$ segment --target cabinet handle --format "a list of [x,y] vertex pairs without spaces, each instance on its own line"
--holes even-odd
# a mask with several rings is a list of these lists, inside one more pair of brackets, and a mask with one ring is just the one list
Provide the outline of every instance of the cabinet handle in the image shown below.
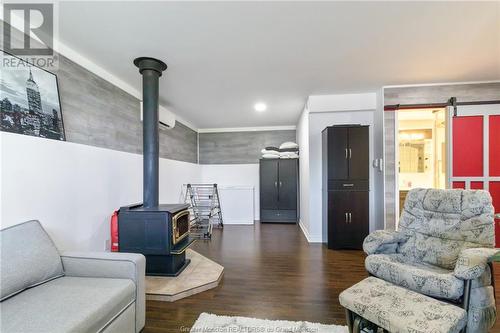
[[349,223],[353,222],[352,221],[352,213],[349,213]]
[[282,181],[280,181],[279,184],[280,187],[282,187]]
[[274,184],[275,187],[277,187],[277,181],[275,181]]
[[348,214],[346,211],[345,216],[345,223],[348,223]]
[[348,150],[349,149],[345,148],[345,159],[349,158],[348,157]]
[[352,183],[345,183],[344,182],[343,187],[352,187],[355,185]]
[[349,148],[349,159],[353,158],[352,157],[352,150],[353,149]]

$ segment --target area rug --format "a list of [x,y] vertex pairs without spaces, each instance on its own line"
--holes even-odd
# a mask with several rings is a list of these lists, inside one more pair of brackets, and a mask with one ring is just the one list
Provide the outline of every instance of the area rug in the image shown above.
[[302,321],[295,322],[289,321],[271,320],[231,316],[220,316],[206,313],[202,313],[197,320],[191,329],[189,333],[255,333],[259,332],[268,333],[348,333],[347,326],[327,325]]

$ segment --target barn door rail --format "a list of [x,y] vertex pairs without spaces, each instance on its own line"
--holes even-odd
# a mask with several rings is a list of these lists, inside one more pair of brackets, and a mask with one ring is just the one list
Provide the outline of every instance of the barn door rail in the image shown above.
[[403,104],[385,105],[384,108],[385,111],[394,111],[408,109],[433,108],[453,107],[454,112],[454,116],[456,116],[457,108],[459,106],[483,105],[492,104],[500,104],[500,100],[493,100],[471,101],[466,101],[458,102],[456,97],[451,97],[447,102],[443,103],[434,103],[412,104]]

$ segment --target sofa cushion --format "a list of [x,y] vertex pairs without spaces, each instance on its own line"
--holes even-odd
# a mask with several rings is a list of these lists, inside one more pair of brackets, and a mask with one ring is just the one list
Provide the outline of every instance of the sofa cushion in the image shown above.
[[419,262],[412,262],[411,259],[401,254],[375,254],[367,257],[365,263],[366,269],[372,274],[382,279],[429,296],[455,300],[460,298],[463,294],[464,282],[454,276],[452,271],[428,264]]
[[0,282],[1,301],[25,289],[58,277],[63,276],[63,269],[61,260],[57,249],[48,235],[38,221],[30,221],[1,230],[0,234],[1,262]]
[[24,291],[15,296],[0,303],[2,331],[9,332],[36,332],[40,333],[47,332],[98,332],[102,329],[119,314],[135,301],[135,285],[131,280],[127,279],[95,278],[61,277]]

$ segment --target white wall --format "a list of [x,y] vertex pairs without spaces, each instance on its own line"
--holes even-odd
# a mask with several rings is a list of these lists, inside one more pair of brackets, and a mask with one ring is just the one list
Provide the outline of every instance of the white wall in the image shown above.
[[377,93],[362,93],[360,94],[346,94],[324,95],[313,95],[309,96],[307,104],[310,112],[322,112],[345,111],[373,110],[376,108],[377,98]]
[[[122,206],[142,201],[142,156],[140,155],[72,143],[1,132],[1,205],[0,224],[2,228],[32,219],[39,219],[61,250],[84,250],[103,251],[109,235],[109,219],[112,211]],[[165,203],[181,202],[181,188],[184,183],[200,181],[200,165],[165,159],[160,159],[160,202]]]
[[374,127],[373,131],[374,143],[374,156],[377,160],[377,164],[374,173],[374,189],[377,193],[374,197],[374,212],[375,228],[376,230],[385,228],[385,182],[384,137],[384,99],[383,91],[381,88],[377,93],[376,99],[377,99],[376,103],[377,107],[374,116]]
[[[370,126],[370,161],[382,157],[380,137],[383,126],[377,118],[382,111],[377,109],[377,93],[368,93],[366,94],[354,94],[310,96],[307,105],[307,112],[303,112],[297,125],[297,139],[301,147],[300,173],[301,181],[300,193],[301,197],[301,212],[300,217],[302,230],[310,242],[326,242],[326,226],[323,226],[322,215],[322,143],[321,132],[326,126],[345,124],[358,124]],[[379,220],[383,213],[379,211],[377,196],[383,196],[383,188],[379,188],[383,180],[383,173],[370,166],[370,230],[383,228],[383,220]]]
[[310,234],[309,207],[310,198],[309,173],[309,112],[307,106],[300,116],[298,121],[296,130],[297,142],[299,145],[299,189],[300,193],[299,212],[299,224],[305,236],[309,242],[321,242],[319,238],[312,239]]
[[[309,121],[309,128],[310,134],[309,138],[310,160],[310,227],[309,232],[314,238],[319,237],[323,242],[327,242],[326,225],[323,225],[322,212],[323,214],[322,203],[322,137],[321,132],[325,127],[334,125],[353,124],[369,125],[369,151],[370,153],[369,160],[373,161],[373,120],[374,110],[367,111],[333,112],[311,113]],[[373,196],[374,192],[373,183],[373,168],[370,166],[370,192],[369,196],[370,204],[370,230],[374,229],[373,208]]]
[[250,186],[254,188],[254,215],[256,220],[260,219],[259,183],[259,164],[237,164],[215,165],[210,165],[200,165],[201,173],[201,181],[204,183],[217,183],[220,187],[233,186]]

